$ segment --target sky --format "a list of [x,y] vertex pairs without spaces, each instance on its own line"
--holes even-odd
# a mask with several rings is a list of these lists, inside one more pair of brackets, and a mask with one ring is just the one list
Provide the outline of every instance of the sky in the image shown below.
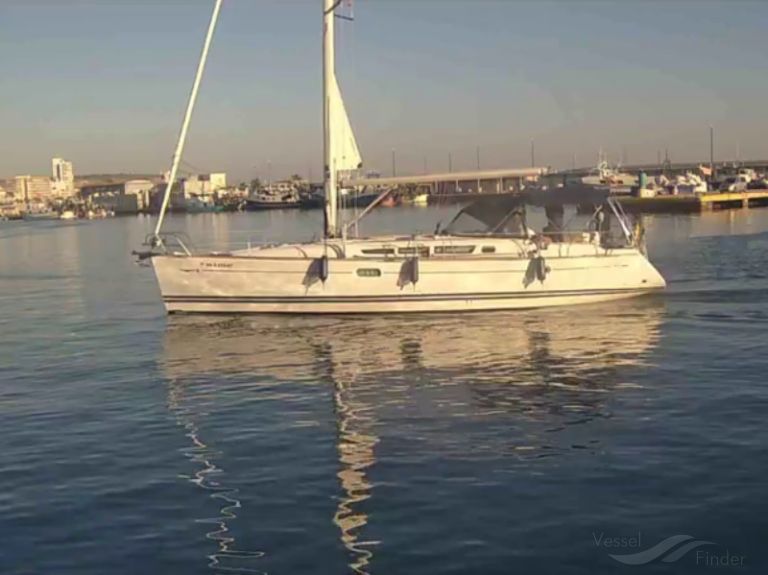
[[[673,161],[703,161],[709,158],[709,125],[715,127],[717,159],[768,158],[767,116],[768,92],[768,3],[763,0],[355,0],[353,22],[337,21],[338,77],[366,168],[390,175],[394,150],[398,175],[447,170],[449,153],[455,169],[475,169],[479,147],[481,168],[529,166],[531,141],[535,142],[536,164],[562,168],[595,165],[600,148],[614,161],[653,162],[666,149]],[[77,174],[126,172],[157,173],[168,170],[212,8],[213,0],[0,0],[0,177],[48,173],[53,155],[73,160]],[[183,167],[186,172],[227,171],[231,181],[287,176],[295,172],[319,178],[322,160],[321,70],[321,0],[225,0],[190,131]]]

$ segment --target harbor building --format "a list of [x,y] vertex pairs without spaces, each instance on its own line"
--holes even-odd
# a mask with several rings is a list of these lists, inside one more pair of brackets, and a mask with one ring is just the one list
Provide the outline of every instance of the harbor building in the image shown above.
[[53,195],[60,198],[71,198],[75,193],[75,182],[73,166],[72,162],[59,158],[52,158],[52,177],[51,190]]
[[208,174],[201,174],[193,175],[183,180],[183,189],[185,198],[200,196],[209,196],[227,187],[226,180],[226,173],[210,173]]
[[92,205],[109,210],[117,214],[134,214],[150,210],[151,194],[156,185],[153,181],[144,179],[135,179],[122,182],[96,184],[81,186],[80,196]]
[[49,177],[45,176],[19,175],[14,178],[15,186],[14,196],[16,202],[27,203],[42,203],[48,201],[51,197],[51,181]]

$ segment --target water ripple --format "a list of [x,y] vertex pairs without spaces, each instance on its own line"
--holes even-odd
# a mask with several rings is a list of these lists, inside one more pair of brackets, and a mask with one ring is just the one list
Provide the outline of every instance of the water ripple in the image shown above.
[[194,414],[200,415],[199,411],[183,407],[183,386],[171,381],[169,385],[168,407],[175,417],[178,425],[185,429],[185,435],[190,441],[192,445],[181,450],[184,455],[198,467],[193,476],[180,476],[210,494],[211,499],[222,503],[217,517],[197,519],[197,523],[214,525],[215,529],[206,533],[206,538],[217,543],[218,550],[208,555],[210,568],[216,572],[253,573],[266,573],[265,571],[249,566],[252,561],[264,557],[264,552],[243,550],[236,547],[236,539],[228,524],[238,518],[236,511],[243,507],[238,496],[238,489],[227,487],[213,477],[224,475],[224,470],[214,463],[214,457],[222,455],[207,445],[200,437],[200,430],[194,418]]

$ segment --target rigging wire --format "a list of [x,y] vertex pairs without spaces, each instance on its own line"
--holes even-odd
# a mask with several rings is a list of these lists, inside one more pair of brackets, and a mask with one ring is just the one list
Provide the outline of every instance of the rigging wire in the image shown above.
[[206,63],[221,7],[223,0],[216,0],[208,28],[194,81],[187,105],[172,164],[158,219],[153,236],[153,245],[162,245],[160,234],[180,162],[182,157],[188,130]]

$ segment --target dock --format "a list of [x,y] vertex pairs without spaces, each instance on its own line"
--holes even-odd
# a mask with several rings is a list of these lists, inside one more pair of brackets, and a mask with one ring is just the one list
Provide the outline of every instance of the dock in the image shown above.
[[620,197],[621,204],[626,211],[638,213],[688,213],[724,209],[763,207],[768,206],[768,189],[739,192],[712,193],[692,195],[666,195],[649,198],[631,197]]

